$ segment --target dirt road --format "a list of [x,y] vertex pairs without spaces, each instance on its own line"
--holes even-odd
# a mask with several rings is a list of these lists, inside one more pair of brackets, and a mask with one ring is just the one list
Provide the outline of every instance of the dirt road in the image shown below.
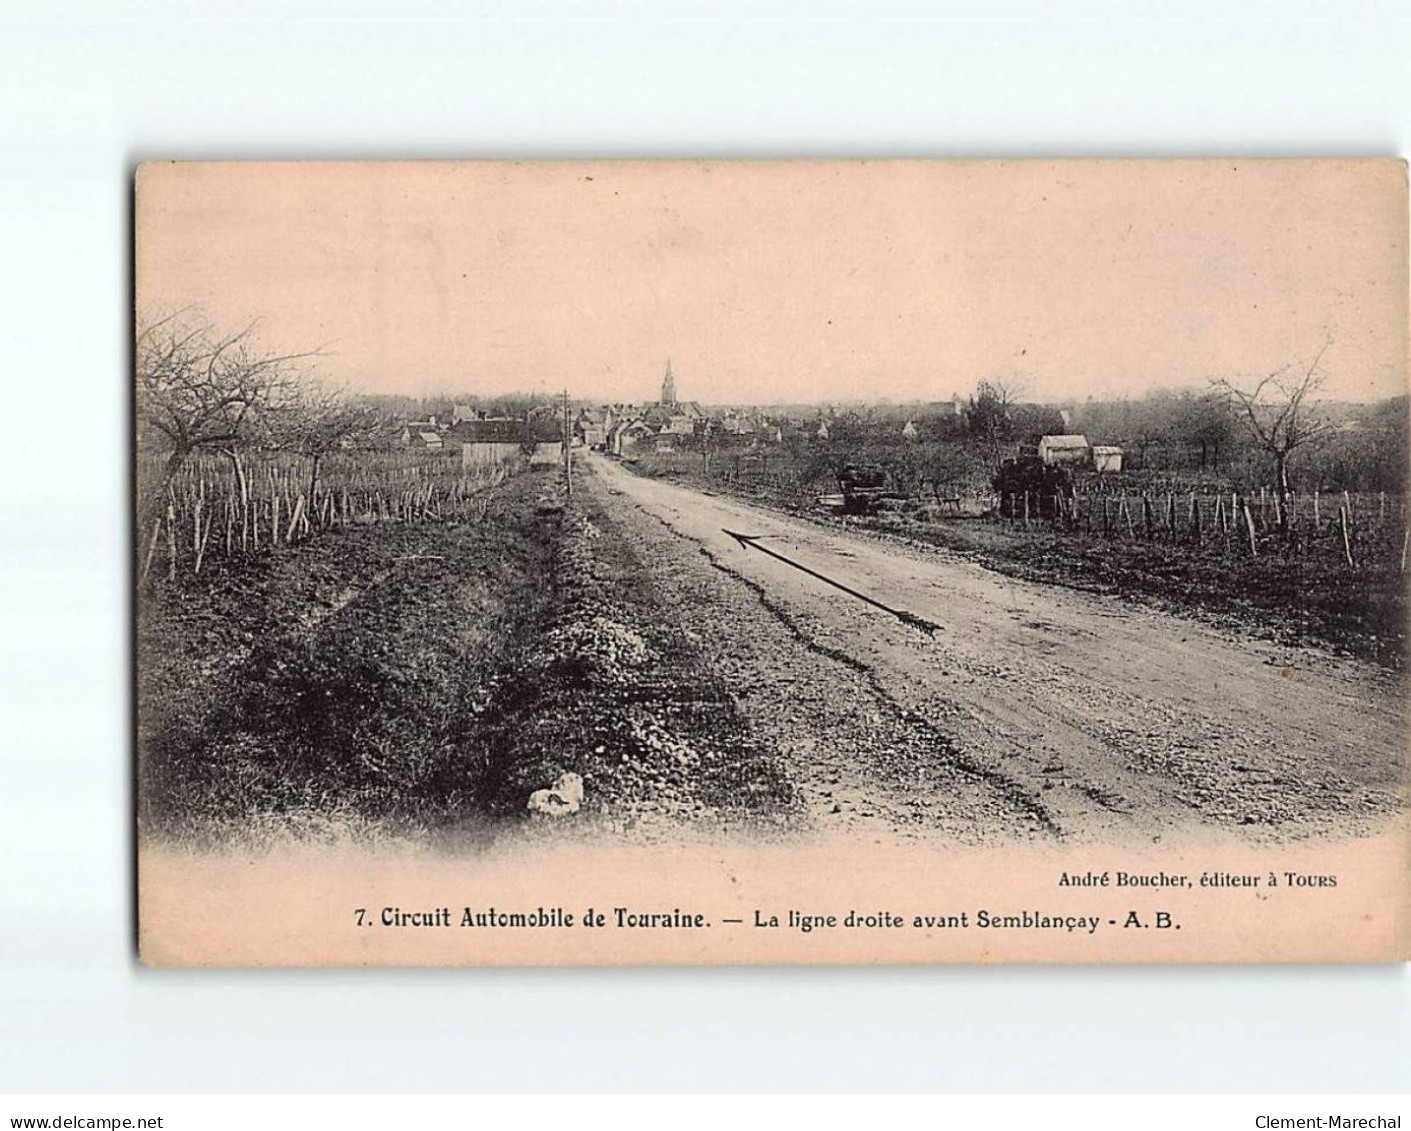
[[[780,749],[812,821],[825,830],[882,836],[941,834],[969,840],[997,837],[1149,838],[1196,825],[1231,828],[1265,838],[1367,829],[1404,804],[1403,706],[1407,693],[1401,677],[1354,660],[1240,638],[1124,600],[1007,578],[948,554],[838,531],[660,480],[645,479],[601,456],[588,456],[581,488],[603,502],[622,536],[654,567],[653,577],[737,694],[751,725]],[[883,604],[935,625],[927,632],[735,539],[728,531],[758,536],[762,545]]]

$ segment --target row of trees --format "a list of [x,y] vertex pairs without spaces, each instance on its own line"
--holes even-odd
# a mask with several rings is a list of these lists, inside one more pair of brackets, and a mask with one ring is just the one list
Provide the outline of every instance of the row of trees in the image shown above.
[[[817,442],[815,422],[783,427],[783,441],[798,461],[819,463],[820,473],[837,462],[886,448],[898,471],[918,484],[947,484],[988,476],[1015,447],[1050,432],[1083,432],[1092,442],[1122,445],[1130,467],[1183,466],[1265,480],[1284,498],[1295,468],[1313,485],[1400,490],[1407,460],[1407,397],[1361,411],[1367,419],[1335,419],[1327,404],[1316,400],[1325,348],[1307,366],[1285,368],[1248,383],[1217,379],[1201,392],[1155,392],[1137,401],[1086,402],[1074,408],[1068,422],[1052,407],[1022,403],[1017,382],[982,379],[960,411],[917,416],[915,444],[902,444],[892,411],[848,409],[829,419],[827,440]],[[425,413],[426,403],[391,397],[352,397],[317,378],[318,351],[282,354],[259,349],[251,327],[225,335],[181,312],[140,324],[136,344],[138,419],[146,451],[164,450],[166,483],[197,452],[215,452],[230,460],[238,481],[244,484],[244,454],[257,450],[290,452],[309,458],[309,497],[314,497],[322,457],[340,447],[386,442],[388,418]],[[499,412],[529,409],[536,398],[525,395],[513,404],[500,397],[493,407]]]
[[[1401,492],[1408,461],[1408,400],[1404,395],[1371,405],[1347,405],[1316,399],[1322,381],[1321,352],[1308,365],[1283,369],[1248,382],[1213,380],[1202,390],[1157,390],[1137,399],[1082,402],[1065,415],[1054,407],[1023,402],[1021,385],[1009,380],[981,380],[957,412],[952,404],[900,406],[883,404],[850,406],[827,415],[825,430],[804,405],[777,421],[788,463],[803,484],[825,484],[846,461],[877,463],[887,467],[898,490],[911,494],[986,490],[1000,462],[1049,433],[1082,433],[1091,443],[1121,446],[1128,472],[1203,485],[1271,486],[1284,502],[1296,478],[1303,489]],[[705,446],[756,446],[754,438],[718,437]]]
[[[1307,365],[1285,367],[1248,382],[1213,379],[1204,391],[1156,391],[1137,401],[1088,402],[1075,408],[1064,430],[1085,434],[1091,442],[1123,446],[1129,468],[1231,472],[1235,477],[1266,480],[1283,500],[1291,490],[1291,475],[1296,469],[1311,487],[1335,485],[1352,489],[1401,489],[1407,463],[1408,399],[1404,396],[1356,409],[1316,399],[1325,378],[1321,366],[1326,344]],[[1036,428],[1022,414],[1033,407],[1018,404],[1019,387],[1005,381],[980,381],[965,409],[968,436],[997,464],[1002,453],[1055,427]]]

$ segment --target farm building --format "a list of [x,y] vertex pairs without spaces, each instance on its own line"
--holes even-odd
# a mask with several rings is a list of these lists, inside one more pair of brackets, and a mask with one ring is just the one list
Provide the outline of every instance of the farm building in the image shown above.
[[444,440],[434,421],[426,422],[413,422],[406,425],[399,436],[399,441],[402,446],[417,450],[440,451],[444,449]]
[[653,435],[652,428],[640,420],[632,420],[616,425],[610,434],[608,442],[610,452],[616,455],[622,455],[633,449],[645,439]]
[[1123,449],[1117,446],[1093,446],[1092,451],[1093,464],[1096,471],[1101,472],[1118,472],[1122,471]]
[[1043,435],[1038,444],[1038,455],[1045,465],[1082,463],[1088,459],[1090,448],[1085,436],[1078,434],[1067,434],[1063,435]]
[[510,461],[528,453],[532,460],[556,461],[561,455],[561,427],[550,420],[530,421],[503,418],[463,421],[454,426],[451,434],[461,445],[462,465],[466,467]]
[[611,409],[606,411],[590,407],[586,407],[580,410],[575,426],[575,431],[582,439],[583,444],[594,449],[604,448],[611,421]]
[[450,436],[461,444],[462,465],[466,467],[508,461],[520,456],[529,426],[524,421],[509,419],[477,419],[460,421],[453,426]]

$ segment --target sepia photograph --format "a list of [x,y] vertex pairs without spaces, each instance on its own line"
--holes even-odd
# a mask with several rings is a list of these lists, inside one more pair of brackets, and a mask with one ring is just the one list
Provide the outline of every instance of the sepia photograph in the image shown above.
[[520,1129],[951,1127],[1061,1131],[1400,1131],[1411,1111],[1411,693],[1406,609],[1411,551],[1411,6],[1383,0],[1125,4],[1117,0],[658,0],[247,0],[183,6],[140,0],[79,0],[0,13],[0,337],[10,422],[0,478],[0,748],[0,1127],[369,1131],[471,1121]]
[[133,555],[139,928],[143,961],[161,965],[1304,961],[1405,960],[1411,947],[1406,706],[1407,178],[1396,160],[796,161],[144,162],[134,177]]

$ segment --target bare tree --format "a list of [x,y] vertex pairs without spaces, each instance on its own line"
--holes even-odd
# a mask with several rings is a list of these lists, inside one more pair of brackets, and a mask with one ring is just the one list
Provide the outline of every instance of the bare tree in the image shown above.
[[1256,444],[1273,459],[1275,473],[1275,489],[1282,504],[1286,503],[1289,490],[1287,468],[1290,455],[1298,448],[1324,440],[1332,431],[1331,424],[1307,404],[1308,399],[1321,385],[1324,376],[1319,370],[1320,362],[1330,343],[1326,342],[1300,377],[1287,366],[1262,378],[1251,389],[1242,389],[1226,379],[1213,380],[1212,385],[1231,400],[1243,425]]
[[977,382],[975,392],[969,400],[966,412],[967,426],[972,435],[982,443],[992,465],[999,466],[1001,445],[1013,432],[1013,410],[1021,389],[1017,384],[1003,379],[983,379]]
[[376,415],[368,406],[353,402],[343,390],[322,383],[312,376],[299,376],[294,380],[288,393],[267,411],[269,435],[273,446],[308,457],[311,461],[308,495],[311,505],[317,488],[320,463],[327,454],[347,443],[366,439],[376,426]]
[[295,363],[314,353],[277,355],[258,352],[251,340],[254,324],[234,334],[222,335],[205,323],[189,321],[182,311],[139,325],[136,343],[136,389],[138,418],[142,425],[162,435],[170,449],[164,479],[168,483],[188,457],[198,450],[220,451],[232,460],[243,485],[243,471],[238,453],[266,422],[268,412],[292,395],[299,381]]

